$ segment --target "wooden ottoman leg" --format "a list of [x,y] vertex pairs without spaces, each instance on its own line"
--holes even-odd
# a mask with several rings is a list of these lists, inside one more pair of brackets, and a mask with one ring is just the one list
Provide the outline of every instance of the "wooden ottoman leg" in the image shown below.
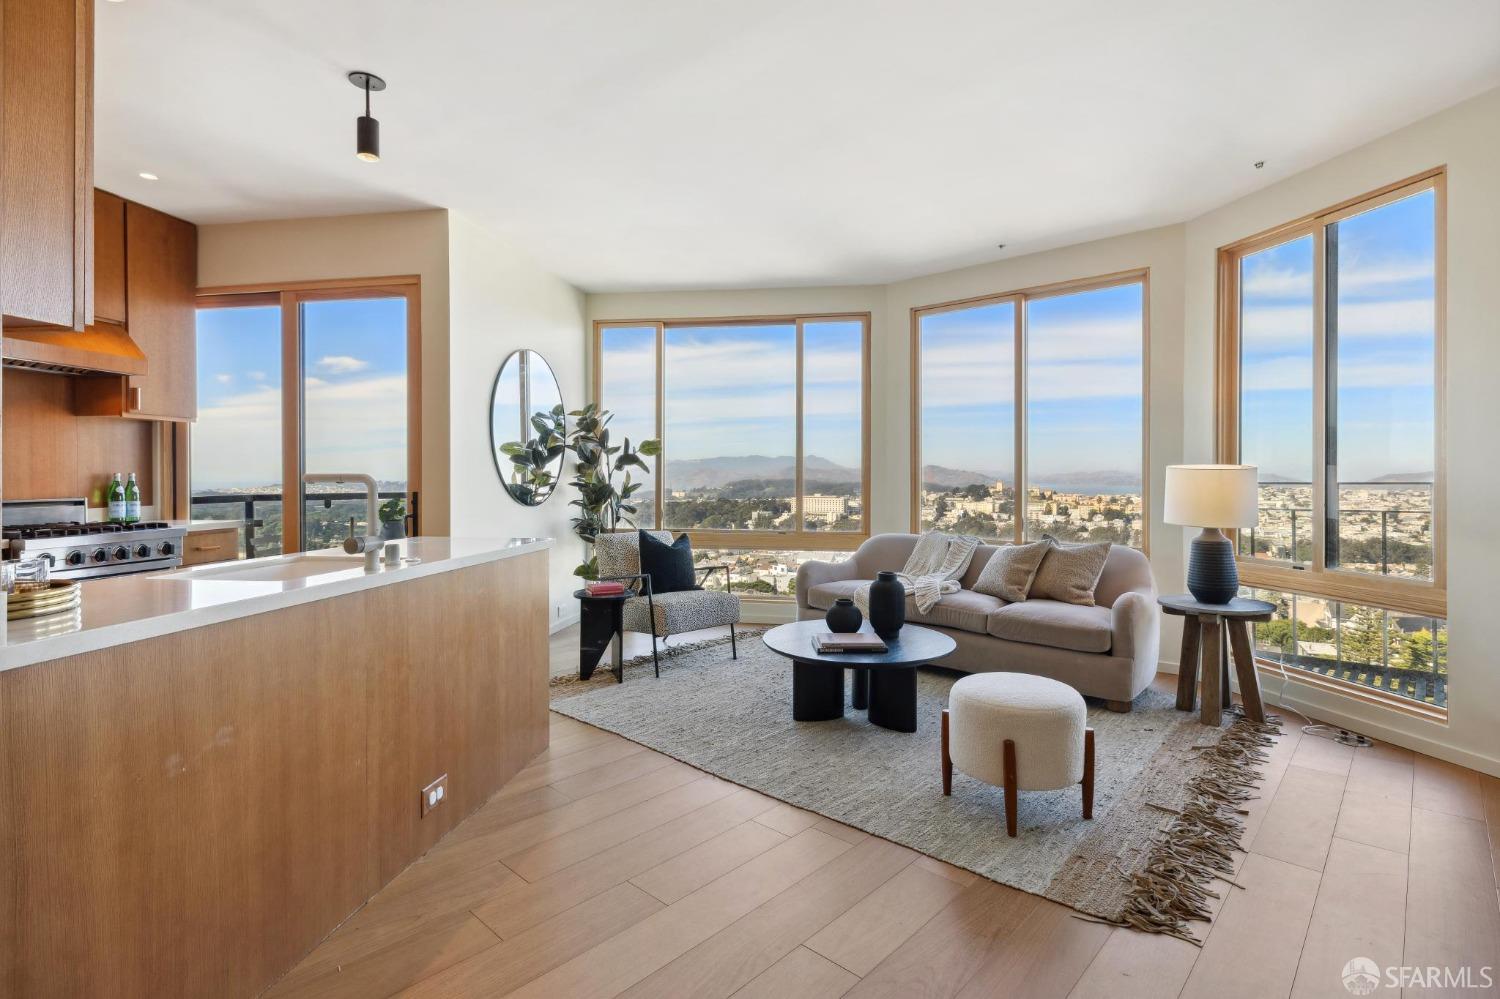
[[1006,821],[1007,834],[1014,838],[1017,834],[1018,787],[1015,744],[1012,740],[1006,739],[1003,745],[1003,769]]
[[1084,766],[1082,782],[1082,798],[1083,818],[1087,820],[1092,819],[1095,768],[1095,749],[1094,730],[1089,728],[1085,730],[1084,751]]
[[943,709],[941,716],[941,765],[943,788],[944,796],[950,796],[952,788],[952,763],[949,751],[949,709]]

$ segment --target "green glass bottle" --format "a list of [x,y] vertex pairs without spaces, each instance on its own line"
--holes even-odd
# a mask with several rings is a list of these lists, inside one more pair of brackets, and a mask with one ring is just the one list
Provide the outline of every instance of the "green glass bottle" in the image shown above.
[[140,492],[135,473],[130,472],[124,488],[125,518],[125,523],[138,523],[141,518],[141,505]]
[[124,488],[121,479],[121,473],[114,473],[107,494],[107,514],[109,522],[118,523],[123,523],[125,519],[126,504]]

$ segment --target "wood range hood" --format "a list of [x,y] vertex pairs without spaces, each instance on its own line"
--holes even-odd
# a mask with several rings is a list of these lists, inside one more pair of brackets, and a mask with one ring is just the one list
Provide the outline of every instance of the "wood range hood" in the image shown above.
[[147,369],[146,355],[122,326],[101,323],[90,326],[81,332],[26,328],[5,330],[3,337],[3,365],[8,368],[18,368],[67,375],[143,375]]

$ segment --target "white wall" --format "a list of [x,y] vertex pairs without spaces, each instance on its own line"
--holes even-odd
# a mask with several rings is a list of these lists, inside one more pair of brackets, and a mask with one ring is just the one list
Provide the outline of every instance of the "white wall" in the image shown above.
[[448,218],[445,210],[424,211],[200,226],[198,234],[198,277],[200,288],[332,279],[419,275],[421,279],[422,363],[422,468],[421,499],[424,534],[449,534],[448,457]]
[[1439,165],[1448,167],[1446,343],[1447,399],[1446,421],[1449,661],[1449,721],[1446,726],[1418,720],[1298,686],[1288,686],[1289,701],[1314,715],[1494,774],[1500,774],[1500,618],[1495,601],[1500,597],[1500,457],[1495,442],[1500,422],[1500,154],[1500,90],[1494,90],[1197,218],[1186,226],[1185,351],[1186,392],[1183,398],[1186,461],[1212,461],[1215,256],[1220,246]]
[[539,507],[523,507],[509,496],[498,477],[490,451],[489,408],[492,385],[504,359],[514,350],[528,348],[542,353],[557,376],[565,406],[572,411],[585,403],[585,307],[583,295],[569,284],[539,268],[525,254],[462,215],[450,214],[448,227],[450,430],[448,453],[451,470],[452,535],[474,537],[549,536],[558,540],[550,559],[551,623],[553,627],[577,618],[577,602],[570,596],[579,584],[572,571],[584,554],[570,527],[572,491],[564,485]]

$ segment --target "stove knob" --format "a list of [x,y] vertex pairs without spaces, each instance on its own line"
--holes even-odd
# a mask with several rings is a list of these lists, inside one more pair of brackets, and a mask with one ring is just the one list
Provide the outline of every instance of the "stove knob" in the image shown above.
[[177,549],[175,544],[170,541],[164,541],[158,545],[157,550],[158,554],[164,556],[170,556],[176,553]]
[[108,561],[108,552],[102,547],[94,550],[90,556],[91,560],[96,563],[102,563]]
[[125,546],[121,545],[114,548],[111,554],[115,560],[124,561],[130,557],[130,550]]
[[86,559],[86,555],[84,551],[80,550],[72,550],[65,556],[65,561],[68,566],[74,567],[78,567],[83,565]]
[[134,553],[137,558],[149,558],[152,554],[151,545],[142,543],[136,546]]

